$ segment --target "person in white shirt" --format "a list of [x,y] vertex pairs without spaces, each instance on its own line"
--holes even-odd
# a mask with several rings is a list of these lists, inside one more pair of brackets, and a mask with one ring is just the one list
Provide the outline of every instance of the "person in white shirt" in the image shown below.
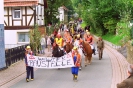
[[52,37],[48,36],[47,43],[48,53],[50,51],[51,43],[51,39],[50,38]]
[[40,38],[41,50],[41,54],[45,54],[46,41],[44,37],[44,36],[43,34],[41,40]]

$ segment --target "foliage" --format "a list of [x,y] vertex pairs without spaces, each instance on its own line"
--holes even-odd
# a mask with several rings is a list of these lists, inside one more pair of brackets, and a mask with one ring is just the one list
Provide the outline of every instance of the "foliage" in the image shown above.
[[50,23],[57,23],[59,20],[56,16],[60,14],[58,11],[58,8],[62,6],[67,6],[65,7],[70,6],[71,2],[71,0],[62,0],[64,1],[60,0],[47,0],[48,6],[48,8],[44,10],[45,16],[45,24],[48,25]]
[[86,24],[84,21],[81,25],[82,28],[85,28]]
[[113,19],[110,19],[106,22],[104,22],[104,26],[108,31],[110,33],[115,34],[116,30],[117,20]]
[[108,41],[112,43],[117,45],[121,45],[121,43],[122,45],[121,40],[123,37],[118,35],[114,35],[110,33],[109,35],[109,33],[107,34],[102,36],[103,39]]
[[51,35],[54,31],[54,27],[53,26],[49,27],[47,25],[46,29],[46,33],[49,35]]
[[35,53],[36,55],[38,53],[40,46],[40,42],[41,36],[40,32],[38,28],[38,25],[36,23],[35,28],[31,29],[30,30],[29,34],[30,40],[30,45],[32,49]]
[[[133,19],[133,0],[81,0],[72,0],[74,4],[72,5],[78,10],[77,13],[81,11],[82,14],[80,14],[83,20],[86,24],[91,26],[91,31],[96,34],[102,36],[100,35],[105,35],[109,33],[110,33],[117,36],[118,33],[121,32],[122,40],[120,40],[124,43],[129,40],[131,39],[131,33],[130,29],[132,29],[128,26],[130,21],[132,17]],[[122,23],[124,28],[122,30],[121,27],[119,26],[119,22],[121,25]],[[80,2],[81,1],[80,5],[79,7],[77,3]]]

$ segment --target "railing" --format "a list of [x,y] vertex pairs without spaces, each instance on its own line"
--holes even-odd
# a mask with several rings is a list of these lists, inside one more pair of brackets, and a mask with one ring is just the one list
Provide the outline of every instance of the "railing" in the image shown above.
[[5,52],[6,63],[6,67],[7,67],[19,61],[24,59],[25,53],[25,47],[30,44],[26,44],[28,45],[17,46],[13,48],[6,49]]
[[9,49],[20,46],[21,46],[26,44],[5,44],[5,49]]

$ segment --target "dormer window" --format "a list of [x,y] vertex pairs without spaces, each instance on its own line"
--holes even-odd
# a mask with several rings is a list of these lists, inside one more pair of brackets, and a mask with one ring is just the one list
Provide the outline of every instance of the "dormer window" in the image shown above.
[[13,11],[13,19],[21,19],[21,9],[19,8],[14,8]]

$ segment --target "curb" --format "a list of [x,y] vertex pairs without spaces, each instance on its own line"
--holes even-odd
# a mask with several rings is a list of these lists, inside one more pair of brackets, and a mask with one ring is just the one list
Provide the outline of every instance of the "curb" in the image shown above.
[[[1,87],[9,83],[13,80],[14,80],[22,75],[26,73],[26,69],[25,71],[18,74],[19,75],[14,76],[11,78],[1,83],[0,86]],[[14,65],[19,63],[20,62],[22,61],[19,61],[15,63],[10,66],[14,66]],[[51,55],[51,53],[47,53],[49,54],[45,54],[46,56],[47,57]],[[38,70],[37,69],[36,67],[34,71]],[[4,69],[7,70],[9,69]]]

